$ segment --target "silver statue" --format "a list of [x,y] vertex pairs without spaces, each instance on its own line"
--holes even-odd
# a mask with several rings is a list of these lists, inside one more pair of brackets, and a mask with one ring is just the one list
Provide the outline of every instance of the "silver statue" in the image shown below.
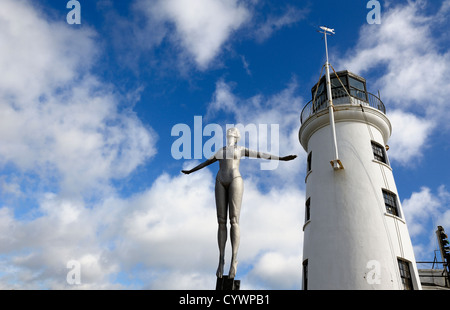
[[190,170],[182,170],[183,173],[189,174],[205,167],[219,160],[219,170],[216,177],[215,188],[215,196],[218,224],[219,265],[216,274],[218,278],[223,278],[225,247],[227,239],[227,216],[228,210],[231,226],[230,233],[232,249],[232,256],[228,278],[234,279],[237,267],[237,255],[240,239],[240,235],[239,220],[244,187],[244,183],[239,170],[240,160],[243,156],[247,157],[260,158],[271,160],[276,160],[287,161],[295,159],[297,155],[292,155],[281,157],[256,151],[236,145],[240,138],[240,134],[237,128],[231,128],[227,130],[227,145],[218,151],[214,156]]

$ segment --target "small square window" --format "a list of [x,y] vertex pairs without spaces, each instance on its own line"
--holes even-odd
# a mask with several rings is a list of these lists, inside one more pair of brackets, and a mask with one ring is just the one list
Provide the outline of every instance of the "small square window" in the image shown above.
[[375,159],[386,164],[388,164],[387,159],[385,148],[381,145],[373,141],[371,143],[374,156]]
[[397,196],[393,193],[383,189],[383,194],[386,210],[388,213],[397,216],[399,216],[397,200]]

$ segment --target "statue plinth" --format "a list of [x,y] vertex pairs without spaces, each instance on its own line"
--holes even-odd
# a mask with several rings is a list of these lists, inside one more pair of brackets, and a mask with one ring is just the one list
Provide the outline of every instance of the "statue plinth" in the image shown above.
[[228,278],[228,276],[224,276],[221,278],[217,277],[216,288],[216,290],[240,290],[240,280],[234,280],[234,278]]

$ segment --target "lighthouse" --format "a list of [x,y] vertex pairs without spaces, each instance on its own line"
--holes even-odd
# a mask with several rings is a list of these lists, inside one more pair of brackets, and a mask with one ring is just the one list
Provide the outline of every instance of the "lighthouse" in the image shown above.
[[[303,254],[303,289],[308,290],[312,289],[387,290],[421,289],[419,277],[412,245],[387,152],[392,126],[386,114],[385,106],[379,97],[367,91],[366,79],[348,71],[335,72],[328,60],[328,49],[325,66],[325,73],[311,89],[311,100],[302,110],[300,118],[299,142],[307,153],[305,211]],[[325,37],[334,31],[321,26]]]

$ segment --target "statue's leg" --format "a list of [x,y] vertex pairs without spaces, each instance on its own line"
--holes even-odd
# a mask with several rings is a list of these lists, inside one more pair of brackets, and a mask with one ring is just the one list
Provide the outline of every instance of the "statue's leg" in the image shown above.
[[239,222],[241,206],[244,187],[243,180],[241,177],[237,177],[231,182],[229,189],[229,200],[230,216],[230,220],[231,228],[230,233],[232,249],[232,257],[229,274],[229,278],[234,278],[236,274],[237,266],[237,256],[240,240],[240,231]]
[[217,277],[222,278],[223,274],[225,259],[225,249],[227,238],[227,214],[228,198],[227,191],[223,185],[218,181],[216,179],[215,191],[216,209],[217,213],[218,225],[218,235],[219,257],[219,263],[218,268],[216,273]]

